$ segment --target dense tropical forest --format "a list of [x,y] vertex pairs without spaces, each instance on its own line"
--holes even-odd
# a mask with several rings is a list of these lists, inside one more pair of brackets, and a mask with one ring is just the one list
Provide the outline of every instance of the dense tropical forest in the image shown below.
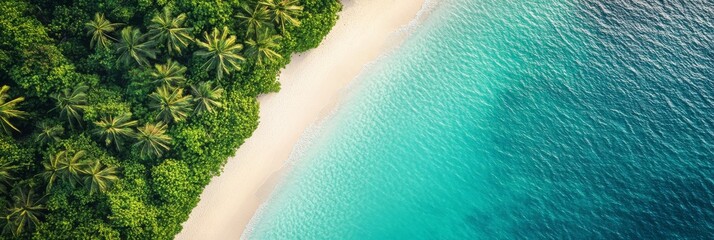
[[0,0],[0,157],[0,186],[2,210],[2,238],[30,239],[169,239],[179,232],[205,185],[220,172],[225,162],[256,128],[258,123],[258,94],[279,91],[278,72],[287,64],[292,53],[305,51],[318,45],[334,24],[341,6],[336,0]]

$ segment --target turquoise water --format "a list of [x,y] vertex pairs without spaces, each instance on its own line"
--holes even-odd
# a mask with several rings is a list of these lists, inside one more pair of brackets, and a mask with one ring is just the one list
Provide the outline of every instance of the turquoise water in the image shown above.
[[714,3],[703,1],[567,1],[444,0],[397,51],[376,62],[360,77],[336,112],[315,130],[294,161],[294,167],[256,219],[246,237],[253,239],[403,239],[646,238],[714,238]]

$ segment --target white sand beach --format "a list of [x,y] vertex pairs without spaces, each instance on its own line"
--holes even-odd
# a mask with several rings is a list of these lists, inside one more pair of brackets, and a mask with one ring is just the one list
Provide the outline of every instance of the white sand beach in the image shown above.
[[302,54],[293,57],[291,62],[282,72],[279,79],[282,84],[282,90],[278,93],[269,94],[259,97],[260,107],[260,123],[256,131],[237,151],[235,156],[229,159],[221,175],[213,179],[203,192],[198,206],[194,208],[187,222],[183,223],[183,229],[175,239],[238,239],[256,211],[268,197],[279,180],[280,173],[296,143],[307,127],[319,120],[339,99],[342,89],[361,72],[364,66],[401,42],[405,36],[397,31],[416,17],[424,2],[423,0],[342,0],[344,6],[336,25],[319,47]]

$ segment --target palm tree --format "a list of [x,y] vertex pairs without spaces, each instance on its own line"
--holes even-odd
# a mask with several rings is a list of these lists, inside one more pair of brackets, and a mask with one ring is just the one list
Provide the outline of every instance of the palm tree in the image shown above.
[[10,121],[11,118],[18,118],[22,119],[28,114],[23,111],[16,109],[16,105],[23,101],[24,101],[24,97],[19,97],[8,101],[10,95],[6,93],[9,89],[9,86],[3,85],[0,89],[0,125],[5,133],[9,135],[11,134],[11,130],[19,131]]
[[182,86],[186,79],[184,75],[187,69],[187,68],[178,63],[173,61],[169,59],[166,64],[155,64],[155,70],[150,74],[155,80],[156,83],[162,83],[174,87],[178,87]]
[[256,39],[252,38],[246,41],[247,48],[246,53],[248,56],[255,57],[259,65],[262,65],[264,61],[273,62],[283,58],[279,53],[275,51],[281,46],[277,42],[281,37],[278,35],[271,35],[267,29],[256,34]]
[[215,69],[218,80],[222,79],[223,73],[229,74],[234,70],[239,70],[238,60],[245,60],[239,53],[242,48],[241,44],[236,43],[236,38],[234,35],[228,36],[228,28],[224,26],[222,33],[214,28],[210,36],[205,31],[204,34],[205,42],[197,41],[198,45],[203,48],[195,53],[199,57],[207,59],[203,66],[206,70]]
[[163,153],[165,151],[169,150],[170,148],[171,137],[166,134],[167,125],[162,122],[155,124],[147,124],[142,127],[137,129],[138,131],[136,138],[138,141],[133,145],[140,149],[140,156],[143,158],[160,157]]
[[118,117],[109,116],[95,122],[94,123],[96,127],[93,132],[96,135],[102,140],[103,140],[106,146],[112,145],[113,143],[117,150],[121,150],[122,142],[125,139],[133,136],[135,133],[132,127],[135,127],[139,122],[135,120],[131,120],[131,116],[128,114],[124,114]]
[[150,95],[151,100],[149,107],[153,109],[159,110],[157,117],[166,123],[183,121],[187,118],[191,109],[192,97],[189,95],[184,95],[184,88],[172,88],[166,85],[163,85]]
[[156,44],[152,41],[147,41],[146,35],[142,35],[139,29],[135,29],[130,26],[121,30],[121,37],[116,50],[119,55],[117,62],[125,66],[129,66],[133,60],[142,66],[149,66],[149,62],[148,59],[155,59],[157,51],[154,48]]
[[286,22],[295,26],[300,26],[300,21],[296,18],[302,11],[304,7],[297,5],[299,4],[297,0],[261,0],[260,4],[268,6],[268,10],[269,9],[273,18],[273,21],[279,25],[281,30],[284,35],[286,33],[285,28]]
[[16,190],[16,194],[12,198],[12,204],[6,210],[6,215],[3,219],[4,229],[2,230],[11,232],[14,236],[18,236],[27,229],[32,229],[39,225],[43,212],[47,208],[41,203],[45,198],[38,198],[32,188],[23,187]]
[[3,158],[0,158],[0,160],[2,160],[0,164],[0,193],[5,194],[7,194],[8,190],[7,187],[10,186],[10,180],[16,179],[12,176],[12,171],[18,167],[15,166],[10,162]]
[[244,13],[240,13],[238,17],[244,19],[240,24],[247,26],[247,30],[246,34],[249,35],[256,32],[264,27],[271,26],[270,18],[270,14],[267,6],[264,6],[260,4],[257,4],[253,7],[251,7],[247,4],[243,5]]
[[69,155],[65,154],[63,160],[59,162],[60,167],[61,171],[60,172],[60,176],[64,182],[70,183],[70,185],[74,186],[78,183],[80,179],[80,175],[85,164],[84,157],[86,156],[86,152],[83,150],[76,152],[70,159]]
[[268,11],[268,7],[260,4],[256,4],[252,7],[248,4],[242,6],[244,12],[237,16],[243,19],[242,24],[248,27],[246,35],[250,35],[252,33],[256,33],[262,28],[271,26],[270,19],[270,12]]
[[199,84],[191,86],[191,92],[193,96],[196,106],[194,110],[198,115],[207,111],[210,112],[214,112],[214,109],[222,106],[221,98],[223,97],[224,89],[217,86],[213,87],[211,82],[203,82]]
[[93,164],[89,165],[83,170],[84,175],[84,185],[89,189],[90,195],[96,192],[104,193],[112,186],[114,182],[118,180],[118,176],[117,175],[118,171],[116,167],[110,166],[106,166],[102,165],[99,161],[95,161]]
[[170,55],[175,51],[175,52],[180,55],[182,50],[188,46],[192,40],[190,33],[190,28],[182,28],[183,24],[187,17],[186,14],[182,13],[175,17],[171,16],[171,12],[168,8],[164,8],[163,14],[155,15],[150,22],[153,23],[148,26],[149,30],[148,34],[151,36],[151,39],[159,42],[165,42]]
[[90,47],[93,48],[98,44],[108,50],[111,44],[110,40],[117,41],[108,34],[113,31],[119,26],[123,24],[117,23],[112,23],[105,18],[103,14],[95,13],[94,19],[84,24],[87,30],[87,34],[92,36],[90,43]]
[[35,137],[35,142],[41,144],[39,145],[43,145],[60,140],[59,136],[64,133],[64,127],[51,123],[47,121],[41,121],[37,126],[39,131]]
[[67,151],[61,151],[50,157],[45,163],[43,161],[44,171],[38,175],[46,181],[46,191],[49,192],[58,178],[62,176],[63,171],[65,170],[65,165],[61,164],[66,158]]
[[82,114],[85,108],[88,107],[87,102],[87,96],[86,91],[90,88],[84,85],[80,85],[72,90],[68,89],[65,89],[61,92],[54,95],[53,97],[56,101],[56,105],[54,109],[60,110],[60,117],[68,120],[70,127],[74,128],[75,121],[81,128],[82,124]]
[[46,180],[47,186],[46,190],[49,191],[53,187],[58,178],[63,182],[68,183],[72,186],[75,186],[79,182],[80,176],[85,165],[84,157],[86,156],[86,152],[82,150],[77,152],[70,158],[69,154],[67,150],[63,150],[50,157],[45,163],[43,161],[44,171],[37,175]]

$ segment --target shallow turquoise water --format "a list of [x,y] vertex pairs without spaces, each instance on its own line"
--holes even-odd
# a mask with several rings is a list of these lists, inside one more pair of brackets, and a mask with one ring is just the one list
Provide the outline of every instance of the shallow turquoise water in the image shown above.
[[714,238],[714,13],[714,3],[706,1],[562,1],[444,0],[398,50],[374,64],[360,77],[336,112],[317,129],[294,161],[295,166],[255,221],[247,237],[253,239],[400,239],[647,238]]

